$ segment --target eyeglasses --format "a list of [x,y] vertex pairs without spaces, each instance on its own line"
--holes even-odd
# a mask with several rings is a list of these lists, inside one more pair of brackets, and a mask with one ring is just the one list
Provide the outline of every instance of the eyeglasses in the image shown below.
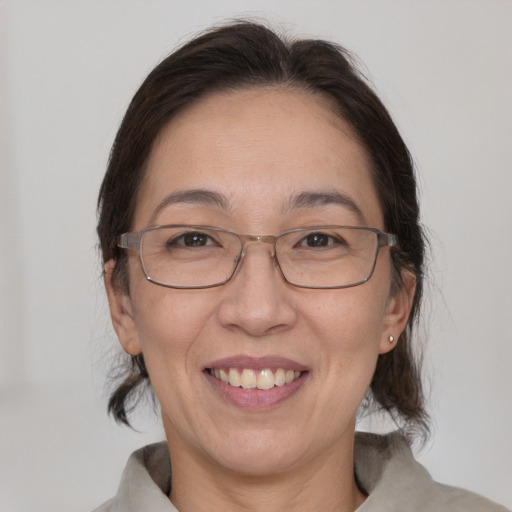
[[273,245],[273,257],[286,281],[295,286],[307,288],[333,289],[357,286],[369,280],[373,273],[380,247],[397,245],[397,237],[374,228],[341,226],[317,226],[290,230],[275,236],[241,235],[215,227],[190,225],[167,225],[146,228],[141,231],[122,234],[117,242],[119,247],[137,251],[144,272],[148,280],[158,285],[171,288],[194,289],[208,288],[223,285],[231,279],[244,258],[249,243],[264,243]]

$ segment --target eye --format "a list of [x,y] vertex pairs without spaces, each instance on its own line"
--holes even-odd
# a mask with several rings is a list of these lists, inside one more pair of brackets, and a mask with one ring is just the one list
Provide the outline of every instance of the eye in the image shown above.
[[298,242],[297,246],[301,247],[312,248],[321,248],[335,245],[340,244],[344,244],[343,240],[332,236],[327,234],[318,232],[319,233],[310,233],[305,237]]
[[210,245],[216,245],[214,241],[208,234],[200,232],[187,232],[171,239],[167,240],[167,246],[181,246],[193,248],[198,247],[202,247]]

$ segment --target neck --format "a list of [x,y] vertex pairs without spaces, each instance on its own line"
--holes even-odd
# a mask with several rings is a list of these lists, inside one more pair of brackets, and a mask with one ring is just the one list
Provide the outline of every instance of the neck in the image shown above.
[[254,512],[317,511],[321,509],[326,512],[352,512],[365,501],[365,496],[357,486],[354,475],[353,451],[354,435],[352,431],[350,438],[351,442],[329,447],[329,450],[313,459],[298,463],[292,469],[276,474],[254,475],[243,474],[221,466],[200,454],[193,455],[177,446],[175,439],[170,443],[173,474],[170,499],[181,512],[199,512],[215,510],[222,510],[227,512],[244,510]]

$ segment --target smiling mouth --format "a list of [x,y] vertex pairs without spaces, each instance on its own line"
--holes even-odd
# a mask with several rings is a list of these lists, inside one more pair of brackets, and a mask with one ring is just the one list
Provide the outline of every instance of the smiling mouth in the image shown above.
[[291,370],[287,370],[280,368],[274,371],[268,368],[260,370],[255,370],[247,368],[241,369],[233,368],[210,368],[206,370],[211,376],[231,386],[246,389],[251,389],[268,390],[274,387],[281,387],[290,384],[302,376],[304,372]]

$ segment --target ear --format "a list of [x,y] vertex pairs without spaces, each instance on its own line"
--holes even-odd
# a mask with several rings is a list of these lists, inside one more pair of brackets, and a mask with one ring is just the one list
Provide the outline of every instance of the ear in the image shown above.
[[142,350],[139,341],[133,312],[133,308],[131,300],[128,294],[124,293],[116,288],[113,282],[113,273],[116,263],[114,260],[109,260],[104,267],[104,279],[109,305],[112,323],[120,343],[125,351],[131,355],[141,354]]
[[[382,333],[382,339],[379,346],[379,354],[387,353],[395,347],[399,337],[405,328],[411,311],[416,285],[416,277],[411,272],[405,271],[401,274],[403,283],[395,294],[389,298],[384,319]],[[393,338],[391,341],[390,336]]]

